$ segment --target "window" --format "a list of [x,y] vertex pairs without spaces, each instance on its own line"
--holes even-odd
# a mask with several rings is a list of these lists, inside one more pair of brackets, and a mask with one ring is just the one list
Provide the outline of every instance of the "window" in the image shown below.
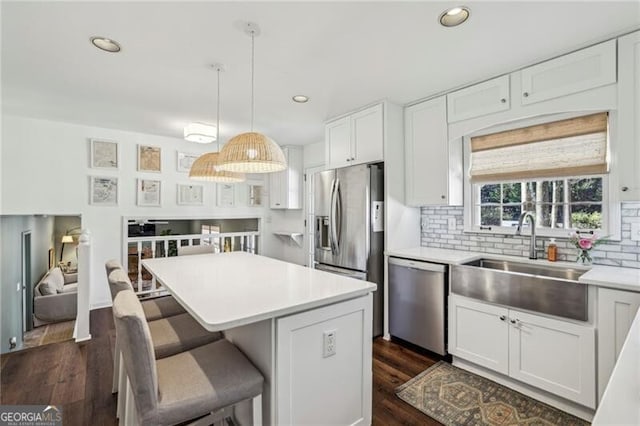
[[600,176],[585,177],[481,184],[474,185],[474,224],[483,228],[494,227],[513,227],[517,225],[519,217],[523,211],[534,211],[537,219],[536,226],[540,228],[557,229],[578,229],[603,230],[603,215],[605,207],[603,201],[603,186],[604,178]]
[[512,233],[521,214],[526,211],[532,211],[536,218],[536,226],[542,235],[562,237],[573,229],[592,230],[607,234],[619,232],[619,219],[613,219],[618,208],[609,197],[608,130],[608,116],[605,112],[513,129],[467,138],[465,156],[469,169],[469,179],[466,186],[465,219],[465,231]]

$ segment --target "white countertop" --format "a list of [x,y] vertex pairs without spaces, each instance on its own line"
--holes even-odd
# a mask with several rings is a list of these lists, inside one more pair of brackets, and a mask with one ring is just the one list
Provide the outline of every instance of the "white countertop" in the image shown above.
[[376,284],[346,277],[244,252],[206,254],[142,260],[142,264],[205,328],[211,331],[223,330],[271,318],[279,317],[361,296],[376,290]]
[[592,423],[594,425],[640,425],[640,310],[636,316],[616,363],[610,379],[597,410]]
[[460,264],[470,262],[482,258],[508,260],[525,263],[535,263],[561,267],[589,268],[579,279],[579,282],[586,284],[623,290],[640,292],[640,269],[595,265],[588,267],[584,267],[572,262],[550,262],[545,259],[532,260],[522,257],[500,255],[478,252],[421,247],[404,249],[385,251],[385,255],[395,256],[431,262],[447,264]]

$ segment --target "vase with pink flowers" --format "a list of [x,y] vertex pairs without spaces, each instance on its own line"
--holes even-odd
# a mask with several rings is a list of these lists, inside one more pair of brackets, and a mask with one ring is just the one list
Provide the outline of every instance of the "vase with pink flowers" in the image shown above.
[[595,233],[585,233],[577,232],[570,235],[569,241],[573,244],[579,249],[579,252],[576,261],[584,265],[590,265],[593,260],[590,254],[591,250],[598,245],[606,241],[605,238],[598,238]]

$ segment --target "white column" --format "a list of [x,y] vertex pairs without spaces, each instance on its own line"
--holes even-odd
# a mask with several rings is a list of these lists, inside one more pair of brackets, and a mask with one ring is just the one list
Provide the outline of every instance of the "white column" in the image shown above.
[[91,339],[90,330],[90,282],[92,258],[91,241],[91,234],[87,229],[83,229],[79,238],[78,253],[78,277],[77,300],[77,311],[75,335],[76,342],[85,341]]

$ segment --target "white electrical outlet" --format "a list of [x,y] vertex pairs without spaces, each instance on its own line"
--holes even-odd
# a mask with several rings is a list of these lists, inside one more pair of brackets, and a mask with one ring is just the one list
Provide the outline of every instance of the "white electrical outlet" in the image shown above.
[[456,218],[448,218],[448,230],[450,231],[454,231],[456,228]]
[[631,226],[631,240],[636,241],[640,241],[640,223],[632,223]]
[[323,333],[323,358],[327,358],[336,354],[336,330],[330,330]]

